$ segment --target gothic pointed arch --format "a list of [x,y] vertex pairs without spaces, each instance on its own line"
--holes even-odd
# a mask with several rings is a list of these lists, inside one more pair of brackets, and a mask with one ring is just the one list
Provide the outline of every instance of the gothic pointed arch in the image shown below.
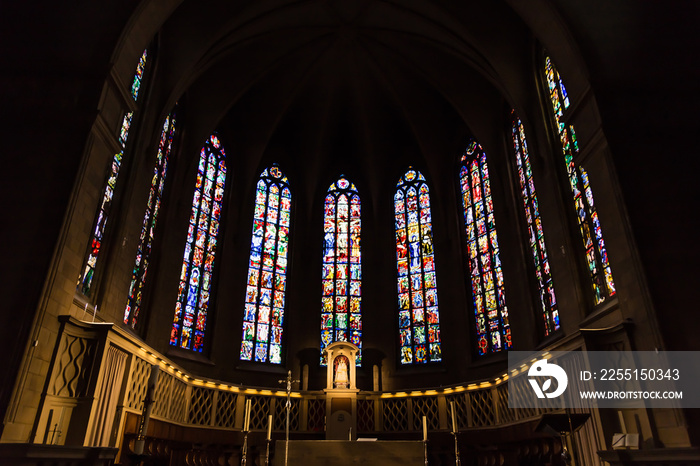
[[560,328],[559,313],[551,272],[537,196],[528,146],[523,123],[513,109],[512,116],[512,138],[520,189],[521,198],[528,230],[528,242],[533,262],[540,307],[540,313],[544,330],[544,335],[548,336]]
[[612,297],[616,294],[616,289],[604,239],[601,222],[598,216],[588,174],[584,168],[577,160],[580,151],[574,126],[566,121],[565,114],[570,105],[570,101],[563,81],[556,67],[549,57],[545,55],[544,62],[544,70],[552,111],[553,118],[560,141],[569,184],[571,189],[573,204],[582,239],[588,271],[591,282],[594,304],[599,304]]
[[206,329],[219,231],[227,173],[225,150],[216,134],[212,134],[201,149],[181,271],[178,294],[170,339],[170,345],[199,352],[203,351],[205,344]]
[[[93,225],[83,267],[77,282],[77,290],[86,296],[90,295],[92,289],[99,256],[103,246],[103,242],[109,218],[112,208],[114,193],[118,182],[123,160],[134,115],[134,110],[130,109],[124,112],[117,140],[119,149],[114,155],[102,191],[102,195],[99,208]],[[130,89],[131,96],[137,105],[138,100],[148,62],[148,50],[145,49],[138,61]]]
[[289,241],[291,206],[291,192],[288,180],[276,163],[262,171],[256,187],[255,204],[244,310],[240,360],[277,364],[282,364],[282,344],[284,317],[286,305],[287,267]]
[[485,152],[476,141],[471,141],[462,157],[459,175],[467,246],[467,257],[469,265],[476,329],[476,337],[478,350],[481,355],[509,349],[512,345],[508,311],[506,303],[505,287],[495,220],[490,176]]
[[162,127],[150,189],[137,248],[127,300],[124,312],[124,323],[135,329],[139,320],[144,288],[154,240],[158,217],[160,211],[165,184],[168,171],[169,161],[176,125],[175,110],[166,117]]
[[431,204],[428,184],[421,173],[410,167],[398,182],[394,197],[396,243],[400,354],[400,361],[402,365],[437,362],[442,360],[438,303],[432,228]]
[[321,333],[321,364],[326,365],[324,350],[331,343],[340,341],[351,342],[360,349],[356,355],[356,365],[361,366],[362,328],[361,303],[361,252],[360,248],[361,228],[361,201],[356,186],[342,176],[330,186],[324,201],[324,239],[322,264]]

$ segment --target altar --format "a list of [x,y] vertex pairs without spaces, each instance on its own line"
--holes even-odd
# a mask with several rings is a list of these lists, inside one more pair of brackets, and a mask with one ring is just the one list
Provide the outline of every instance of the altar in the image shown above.
[[[288,465],[319,466],[355,466],[359,465],[382,466],[400,465],[405,466],[425,466],[423,441],[364,441],[314,440],[290,440],[288,447]],[[277,440],[276,445],[273,466],[285,466],[285,440]]]

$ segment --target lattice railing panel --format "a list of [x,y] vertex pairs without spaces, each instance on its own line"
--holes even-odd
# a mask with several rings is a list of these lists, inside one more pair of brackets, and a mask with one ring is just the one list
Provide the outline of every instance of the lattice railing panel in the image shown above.
[[511,422],[517,419],[517,413],[512,410],[508,408],[508,396],[509,396],[507,384],[503,384],[496,387],[495,391],[498,415],[498,419],[499,423]]
[[268,419],[268,415],[271,414],[270,406],[272,401],[271,397],[265,396],[259,396],[253,395],[245,397],[251,400],[251,409],[249,425],[249,430],[267,430]]
[[426,415],[427,426],[429,430],[437,430],[440,428],[439,423],[438,398],[433,396],[434,397],[417,397],[412,399],[413,423],[413,430],[422,430],[422,417]]
[[235,426],[236,406],[238,398],[237,394],[232,392],[218,391],[218,401],[216,409],[216,425],[220,427],[232,428]]
[[[308,399],[308,406],[307,429],[309,431],[325,431],[326,399]],[[358,417],[358,424],[359,422],[359,415]]]
[[191,396],[191,401],[188,418],[191,424],[202,425],[210,425],[212,420],[211,417],[212,412],[213,396],[214,391],[203,387],[192,387]]
[[482,390],[469,392],[473,426],[475,427],[496,425],[494,406],[492,401],[491,390]]
[[143,400],[145,399],[149,377],[150,377],[151,364],[144,360],[139,358],[134,358],[131,374],[131,378],[126,399],[125,407],[137,410],[142,412],[143,406]]
[[[516,405],[527,405],[532,396],[532,389],[525,377],[518,377],[509,379],[508,384],[502,387],[507,390],[508,396]],[[539,408],[520,408],[516,409],[510,409],[514,420],[518,420],[525,419],[537,416],[549,410]],[[547,400],[543,400],[545,403]]]
[[386,399],[382,400],[383,430],[386,431],[404,431],[409,430],[408,419],[408,401],[405,397],[400,399]]
[[159,417],[168,418],[171,402],[171,396],[170,396],[173,383],[173,377],[169,374],[159,371],[154,398],[155,402],[153,406],[152,414]]
[[172,391],[170,397],[170,402],[169,419],[173,420],[173,421],[182,423],[186,422],[187,408],[187,384],[171,376],[173,381]]
[[[275,411],[273,426],[274,430],[285,430],[286,422],[286,398],[276,398]],[[299,398],[290,398],[290,431],[299,431],[299,416],[301,401]]]
[[455,415],[459,429],[466,429],[469,425],[469,411],[468,409],[469,397],[467,393],[460,394],[446,396],[448,430],[452,432],[452,419],[450,402],[455,402]]
[[357,428],[358,432],[371,432],[375,430],[374,413],[374,400],[368,399],[357,399]]

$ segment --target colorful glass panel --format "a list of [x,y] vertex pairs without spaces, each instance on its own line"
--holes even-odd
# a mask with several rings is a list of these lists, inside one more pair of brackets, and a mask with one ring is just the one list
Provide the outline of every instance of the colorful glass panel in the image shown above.
[[170,153],[175,130],[175,116],[172,112],[165,120],[162,129],[151,186],[136,256],[135,263],[132,273],[132,278],[124,314],[124,323],[134,328],[137,324],[141,308],[142,295],[154,239],[154,234],[162,200],[162,196],[166,178]]
[[461,160],[460,182],[463,204],[468,256],[473,296],[478,350],[481,355],[511,348],[511,334],[505,296],[504,281],[499,254],[500,250],[497,236],[486,154],[478,143],[471,142]]
[[282,363],[282,344],[287,276],[287,261],[290,226],[291,196],[288,180],[275,163],[270,168],[263,171],[257,184],[256,193],[248,274],[243,321],[243,331],[240,355],[241,360],[278,364]]
[[579,152],[574,126],[565,122],[564,112],[570,105],[569,98],[560,75],[549,57],[545,57],[545,71],[554,117],[561,142],[568,177],[573,196],[573,202],[582,236],[595,304],[600,304],[617,293],[603,237],[602,228],[595,207],[588,176],[583,168],[577,165],[575,159]]
[[359,195],[355,185],[342,177],[330,186],[324,204],[324,236],[322,274],[321,325],[321,365],[328,364],[322,350],[329,344],[338,341],[349,341],[360,348],[356,358],[356,365],[361,366],[362,329],[361,308],[361,259],[360,246],[361,224],[361,204]]
[[[104,188],[101,202],[96,221],[93,227],[92,234],[85,264],[81,275],[78,280],[77,287],[83,294],[89,295],[93,280],[98,258],[101,248],[109,214],[111,210],[113,197],[116,187],[124,153],[123,149],[114,155],[107,180]],[[133,115],[133,112],[129,112],[124,115],[119,135],[119,139],[120,145],[125,148]]]
[[419,364],[442,361],[437,292],[429,190],[425,179],[421,173],[409,167],[408,171],[399,180],[394,198],[397,263],[397,281],[399,324],[400,358],[401,364]]
[[211,291],[211,286],[222,207],[227,172],[225,151],[216,135],[211,135],[201,150],[189,224],[180,278],[178,295],[172,327],[170,341],[171,345],[202,352],[204,347],[207,316]]
[[550,269],[538,203],[526,139],[523,124],[513,111],[512,134],[524,211],[528,227],[529,244],[533,259],[544,326],[545,335],[549,335],[560,328],[558,309]]
[[141,87],[145,68],[147,60],[147,50],[144,50],[140,59],[132,82],[131,91],[134,102],[138,99],[139,92]]

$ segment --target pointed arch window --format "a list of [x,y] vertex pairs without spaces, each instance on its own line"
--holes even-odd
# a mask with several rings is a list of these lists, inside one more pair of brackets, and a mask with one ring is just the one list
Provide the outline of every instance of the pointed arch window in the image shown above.
[[472,286],[478,350],[481,355],[509,349],[512,345],[508,313],[505,296],[505,288],[495,221],[486,154],[478,143],[472,141],[461,159],[460,182],[462,196],[467,245],[467,250]]
[[126,305],[124,312],[124,323],[135,328],[139,318],[141,307],[142,295],[151,254],[157,220],[161,205],[163,192],[168,168],[168,163],[175,131],[175,113],[171,112],[166,118],[163,125],[147,204],[141,232]]
[[591,279],[595,305],[599,304],[616,294],[616,290],[611,269],[608,258],[601,224],[597,214],[588,175],[584,168],[576,163],[576,159],[579,149],[574,126],[565,122],[564,114],[570,103],[564,84],[555,66],[549,57],[545,57],[545,73],[555,122],[562,146],[565,164],[568,178],[573,197],[573,202],[584,246],[589,273]]
[[532,171],[526,137],[522,122],[513,110],[512,117],[512,136],[525,217],[528,225],[528,232],[529,244],[534,264],[545,334],[547,336],[560,328],[558,308],[550,269],[542,224]]
[[148,52],[145,48],[139,61],[132,83],[131,90],[132,96],[135,102],[138,98],[141,86],[147,61]]
[[171,345],[200,352],[204,349],[207,318],[210,301],[211,287],[227,172],[225,151],[217,135],[213,134],[205,143],[200,153],[198,168],[180,278],[178,295],[170,340]]
[[257,184],[246,294],[244,309],[243,332],[240,354],[241,360],[282,364],[282,341],[286,295],[287,273],[287,260],[289,240],[291,201],[291,193],[288,180],[277,165],[273,164],[270,168],[263,171]]
[[326,365],[323,349],[330,344],[337,341],[349,341],[361,349],[356,355],[356,365],[361,366],[362,329],[361,310],[361,255],[360,246],[361,224],[361,202],[356,186],[343,177],[329,187],[324,203],[324,242],[322,272],[321,364]]
[[396,243],[397,258],[400,355],[401,364],[417,364],[441,361],[440,329],[432,229],[432,222],[429,189],[424,177],[420,172],[410,168],[399,180],[394,198]]
[[[113,157],[108,176],[102,191],[101,201],[91,235],[84,265],[77,282],[77,289],[86,296],[90,294],[97,265],[98,257],[103,245],[103,239],[112,205],[113,197],[115,191],[130,130],[134,112],[129,111],[124,114],[117,139],[120,149]],[[132,85],[132,97],[137,101],[147,62],[147,51],[144,50],[136,69]]]

